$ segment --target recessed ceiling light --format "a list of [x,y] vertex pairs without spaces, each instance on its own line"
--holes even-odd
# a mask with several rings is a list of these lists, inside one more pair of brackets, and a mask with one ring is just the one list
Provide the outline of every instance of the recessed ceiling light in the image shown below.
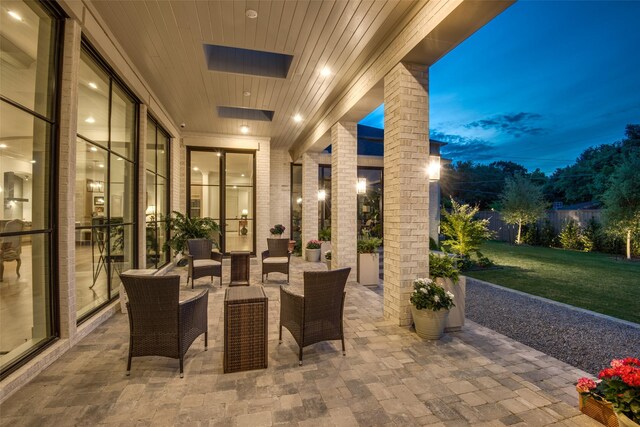
[[97,152],[98,151],[96,147],[90,147],[90,151],[95,152]]
[[244,177],[245,175],[246,174],[241,174],[241,177]]
[[252,9],[247,9],[245,13],[246,17],[252,19],[256,19],[258,15],[257,11],[256,11]]
[[243,94],[246,98],[247,97],[251,96],[251,92],[249,91],[244,91]]
[[302,116],[300,114],[296,114],[293,118],[295,122],[297,122],[298,123],[302,121]]
[[249,132],[249,127],[246,125],[242,125],[240,128],[241,133],[246,134]]
[[18,13],[14,11],[10,10],[7,11],[7,12],[9,16],[10,16],[14,19],[22,22],[23,20],[22,16]]
[[31,160],[30,163],[35,164],[36,162],[36,160]]
[[320,73],[322,77],[329,77],[327,76],[331,75],[331,70],[328,66],[324,66],[326,67],[323,67]]
[[93,89],[97,89],[98,88],[97,84],[93,82],[89,82],[88,85],[90,87]]
[[237,189],[237,185],[236,187],[234,184],[233,189]]
[[216,153],[217,157],[221,157],[221,153],[219,152]]
[[85,119],[85,122],[91,124],[95,123],[96,119],[91,116],[90,116]]
[[3,149],[8,147],[7,145],[3,143],[4,144],[0,144],[0,149]]
[[104,164],[98,164],[99,169],[100,168],[104,168]]
[[195,171],[198,171],[200,169],[197,167],[193,167],[194,172]]

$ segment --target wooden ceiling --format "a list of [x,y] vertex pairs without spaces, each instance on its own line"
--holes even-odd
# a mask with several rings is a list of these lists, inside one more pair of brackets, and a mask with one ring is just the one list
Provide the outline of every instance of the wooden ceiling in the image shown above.
[[[249,135],[272,137],[272,148],[288,149],[311,123],[310,119],[335,98],[339,91],[365,62],[405,15],[414,13],[420,2],[391,0],[307,1],[267,1],[263,0],[229,1],[126,1],[93,1],[93,5],[176,123],[186,123],[185,132],[239,134],[242,123],[250,126]],[[208,71],[204,53],[204,43],[289,54],[294,56],[288,78],[282,79]],[[216,106],[244,107],[275,111],[273,122],[260,122],[218,118]],[[257,11],[259,16],[252,20],[245,15],[248,8]],[[327,65],[333,72],[324,78],[320,72]],[[304,119],[298,123],[292,119],[298,113]]]

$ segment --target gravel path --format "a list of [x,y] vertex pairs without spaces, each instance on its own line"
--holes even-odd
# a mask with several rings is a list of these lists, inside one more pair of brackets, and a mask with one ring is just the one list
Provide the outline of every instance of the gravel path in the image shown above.
[[474,280],[468,280],[466,292],[466,317],[480,324],[576,367],[595,375],[614,358],[621,358],[629,356],[640,357],[640,329],[597,316],[547,302],[478,282]]

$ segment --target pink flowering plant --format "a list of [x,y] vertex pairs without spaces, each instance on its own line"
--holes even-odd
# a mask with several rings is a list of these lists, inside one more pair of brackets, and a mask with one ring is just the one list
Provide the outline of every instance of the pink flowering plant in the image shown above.
[[427,310],[438,311],[443,309],[448,310],[455,306],[453,302],[454,295],[437,284],[432,280],[428,278],[419,278],[414,281],[414,290],[410,297],[410,301],[418,310],[423,309]]
[[322,242],[321,241],[312,239],[313,240],[309,240],[306,246],[306,249],[320,249],[321,247]]
[[584,396],[589,396],[599,400],[605,400],[611,403],[615,412],[619,414],[623,414],[636,423],[640,423],[640,359],[629,357],[624,359],[613,359],[609,368],[602,369],[598,376],[599,381],[597,382],[588,378],[579,378],[577,385],[577,389],[580,394]]

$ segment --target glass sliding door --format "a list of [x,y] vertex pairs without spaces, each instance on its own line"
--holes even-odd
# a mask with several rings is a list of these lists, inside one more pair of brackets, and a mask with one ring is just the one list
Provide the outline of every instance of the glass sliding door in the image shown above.
[[58,333],[55,318],[55,283],[52,265],[55,214],[57,203],[53,193],[56,169],[53,155],[56,151],[55,137],[57,95],[54,87],[58,72],[60,17],[39,2],[3,0],[0,18],[1,51],[0,66],[0,196],[2,203],[0,210],[0,378],[4,377],[26,360],[37,349],[52,341]]
[[254,153],[226,153],[225,158],[225,227],[224,232],[225,252],[238,251],[245,251],[254,252],[255,229],[254,224]]
[[209,217],[215,220],[220,226],[220,235],[213,236],[222,252],[227,253],[234,251],[247,251],[255,253],[255,221],[254,217],[255,189],[255,153],[224,150],[213,151],[205,149],[193,149],[188,150],[189,177],[188,212],[191,217]]
[[135,202],[137,127],[137,104],[135,100],[113,75],[87,47],[83,45],[79,74],[78,107],[78,131],[76,147],[76,234],[76,303],[78,319],[82,321],[117,296],[120,284],[119,273],[135,267]]

